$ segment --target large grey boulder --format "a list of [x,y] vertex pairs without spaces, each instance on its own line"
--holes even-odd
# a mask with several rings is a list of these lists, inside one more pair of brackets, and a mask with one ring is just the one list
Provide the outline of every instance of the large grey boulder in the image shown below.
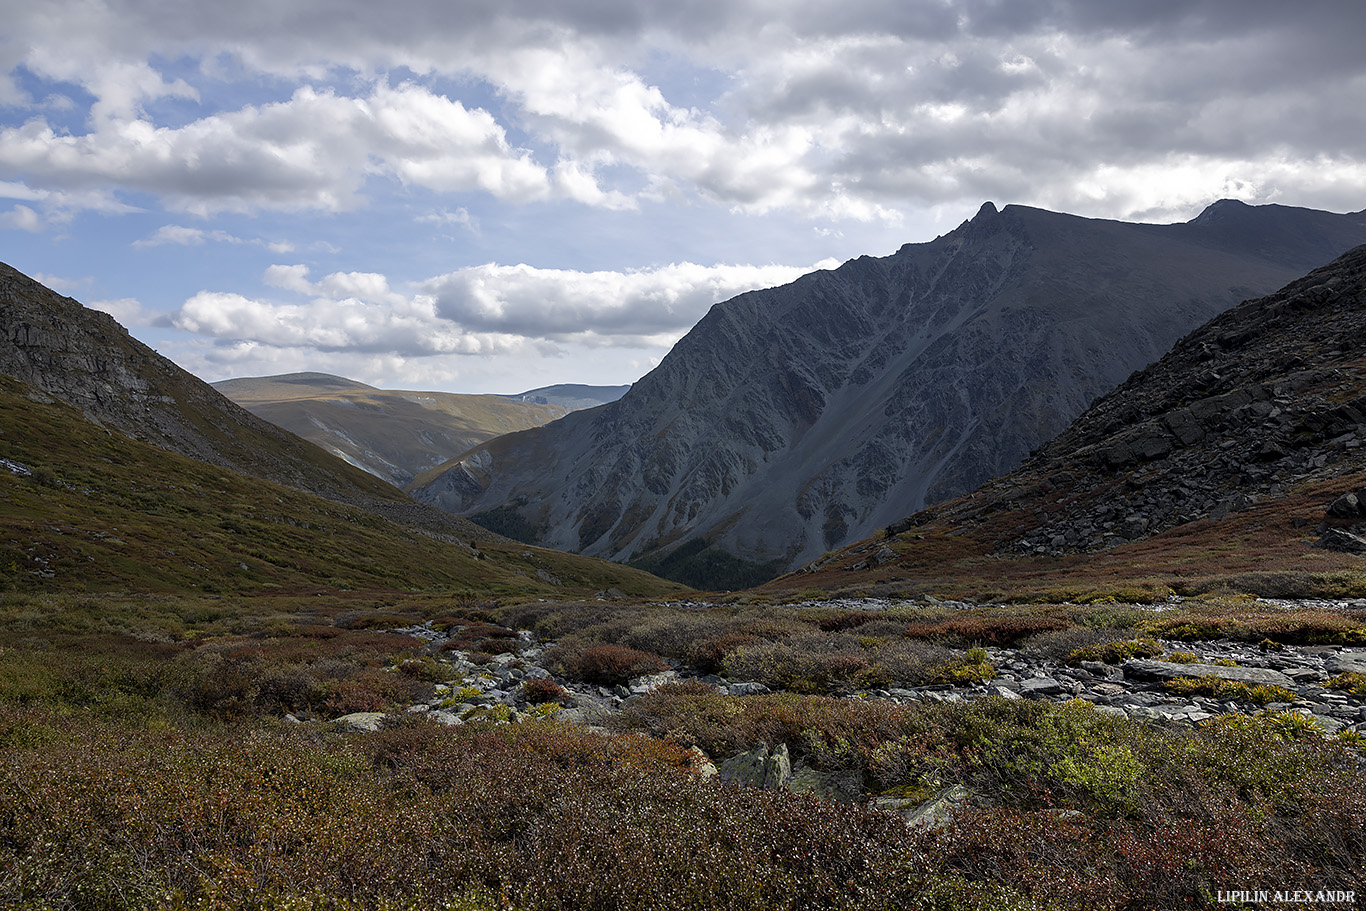
[[355,712],[334,719],[333,723],[341,729],[360,732],[371,732],[378,731],[383,725],[385,715],[381,712]]
[[1281,672],[1265,668],[1233,667],[1208,664],[1182,664],[1140,659],[1131,659],[1122,665],[1126,677],[1143,680],[1168,680],[1180,677],[1210,677],[1256,685],[1265,684],[1289,687],[1294,685],[1293,681]]
[[722,781],[763,788],[778,789],[787,787],[792,777],[792,767],[788,747],[783,743],[771,751],[766,744],[729,758],[722,763],[719,776]]
[[1328,529],[1313,545],[1318,548],[1338,552],[1356,554],[1366,553],[1366,538],[1351,533],[1341,529]]
[[1351,651],[1336,654],[1327,658],[1324,667],[1326,672],[1331,675],[1346,673],[1361,673],[1366,674],[1366,651]]

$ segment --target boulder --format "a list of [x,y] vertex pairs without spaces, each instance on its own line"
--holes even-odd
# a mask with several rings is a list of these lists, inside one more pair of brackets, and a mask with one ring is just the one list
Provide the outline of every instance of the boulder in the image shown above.
[[724,781],[756,787],[777,789],[786,787],[793,775],[788,747],[784,743],[771,751],[765,744],[730,758],[721,763],[719,778]]
[[1327,515],[1334,518],[1353,519],[1359,518],[1366,514],[1362,507],[1366,505],[1366,491],[1344,494],[1335,500],[1327,507]]
[[1283,673],[1265,668],[1231,667],[1207,664],[1180,664],[1144,659],[1130,659],[1121,666],[1127,678],[1143,680],[1167,680],[1182,677],[1212,677],[1255,685],[1266,684],[1288,687],[1293,686],[1293,681]]
[[1318,548],[1338,552],[1356,554],[1366,553],[1366,539],[1341,529],[1328,529],[1314,545]]
[[1366,674],[1366,651],[1348,651],[1329,656],[1325,661],[1324,669],[1328,674],[1333,675],[1345,673],[1359,673]]
[[934,829],[945,825],[956,811],[971,799],[971,794],[963,785],[952,785],[941,790],[932,798],[914,809],[902,813],[909,827],[915,828]]
[[1063,685],[1055,679],[1045,676],[1038,676],[1023,681],[1020,686],[1020,695],[1026,698],[1038,699],[1062,694],[1064,690]]
[[382,727],[385,716],[383,712],[355,712],[334,719],[333,723],[339,727],[346,730],[365,732],[371,732],[378,731]]

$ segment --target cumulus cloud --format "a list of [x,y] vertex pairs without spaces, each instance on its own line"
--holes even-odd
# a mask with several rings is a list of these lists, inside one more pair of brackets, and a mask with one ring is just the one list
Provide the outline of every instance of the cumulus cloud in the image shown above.
[[[616,4],[448,4],[246,0],[231,10],[167,8],[150,0],[50,0],[38,11],[16,10],[0,63],[83,85],[94,97],[88,133],[69,135],[40,117],[0,133],[0,168],[55,188],[112,187],[156,193],[170,205],[197,211],[308,208],[335,211],[357,206],[366,180],[378,176],[441,194],[476,191],[515,203],[560,198],[612,210],[679,195],[754,213],[787,211],[804,217],[896,221],[902,208],[989,197],[1033,203],[1102,172],[1133,173],[1178,156],[1240,166],[1239,179],[1284,194],[1304,189],[1313,175],[1281,169],[1277,159],[1362,160],[1366,68],[1355,39],[1366,26],[1366,6],[1201,0],[1178,4],[1118,4],[1101,0],[904,2],[860,0],[840,4],[702,0]],[[146,111],[158,99],[203,103],[214,83],[256,75],[301,84],[287,100],[210,113],[179,125],[157,123]],[[419,82],[492,89],[502,105],[470,104]],[[179,57],[200,60],[202,80],[167,75],[148,62]],[[1119,191],[1087,214],[1128,215]],[[392,89],[385,80],[397,71],[419,77]],[[377,80],[371,90],[349,94],[356,77]],[[1206,201],[1221,184],[1204,184]]]
[[122,298],[113,300],[94,300],[86,302],[87,307],[107,313],[112,316],[122,325],[126,327],[139,325],[146,321],[146,314],[139,300],[132,298]]
[[[421,290],[432,297],[435,313],[440,317],[478,330],[506,332],[552,340],[603,338],[677,337],[697,322],[712,304],[752,289],[782,285],[811,269],[781,266],[700,265],[684,262],[647,270],[586,272],[535,268],[525,265],[510,266],[488,265],[464,269],[428,280]],[[831,268],[835,263],[821,263],[816,268]]]
[[525,201],[546,197],[551,186],[547,172],[526,151],[512,148],[493,116],[410,83],[393,88],[380,83],[366,97],[347,97],[307,86],[297,89],[287,101],[214,114],[178,127],[159,127],[145,119],[105,120],[89,133],[68,136],[40,117],[0,131],[0,168],[24,174],[30,183],[42,182],[64,189],[114,185],[158,193],[173,207],[196,211],[309,208],[335,211],[353,206],[364,179],[371,172],[385,173],[405,183],[437,190],[479,189],[502,198]]
[[377,273],[335,272],[313,282],[305,265],[272,265],[264,275],[265,284],[308,299],[301,302],[269,301],[230,292],[201,291],[187,300],[168,320],[173,327],[227,343],[337,351],[346,350],[411,358],[438,355],[498,355],[539,350],[553,354],[561,342],[590,347],[667,347],[696,322],[712,304],[747,290],[788,282],[809,269],[778,266],[704,266],[684,263],[631,272],[583,272],[488,265],[460,270],[428,280],[407,296],[391,289],[386,277]]

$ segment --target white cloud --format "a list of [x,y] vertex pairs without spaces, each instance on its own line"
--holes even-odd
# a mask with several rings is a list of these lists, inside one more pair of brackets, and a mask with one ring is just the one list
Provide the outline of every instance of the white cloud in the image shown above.
[[122,325],[126,327],[135,326],[145,323],[146,315],[140,302],[133,298],[122,298],[115,300],[95,300],[86,302],[87,307],[105,312],[112,316]]
[[[706,266],[685,262],[647,270],[586,272],[491,264],[459,270],[424,282],[422,290],[433,299],[435,312],[442,318],[479,330],[508,332],[532,338],[612,344],[619,336],[630,344],[661,344],[663,338],[674,340],[698,321],[713,304],[749,290],[786,284],[812,267],[718,265]],[[829,268],[836,264],[823,262],[814,268]]]
[[36,233],[44,229],[46,222],[31,208],[21,204],[16,204],[11,210],[0,214],[0,227],[15,229]]
[[243,238],[219,229],[205,229],[176,225],[163,225],[149,237],[133,242],[132,246],[140,248],[168,245],[191,246],[200,246],[208,242],[226,243],[232,245],[247,245],[264,247],[275,253],[286,253],[294,251],[293,245],[287,242],[269,242],[259,238]]
[[[1032,204],[1106,168],[1129,176],[1175,156],[1276,171],[1276,157],[1360,162],[1366,65],[1350,37],[1366,25],[1360,4],[1289,7],[1213,0],[1139,9],[1132,4],[851,1],[845,4],[687,1],[669,3],[492,5],[245,0],[232,9],[170,8],[144,0],[46,0],[41,11],[16,9],[7,25],[14,37],[0,46],[0,73],[22,65],[46,78],[76,82],[94,96],[88,133],[68,135],[42,117],[0,133],[0,168],[51,189],[97,188],[152,192],[172,207],[197,211],[279,209],[350,210],[377,176],[438,193],[480,192],[510,203],[562,199],[611,210],[638,207],[646,200],[699,199],[744,212],[895,222],[907,208],[995,198]],[[287,101],[216,110],[210,93],[222,83],[262,77],[299,87]],[[151,118],[152,102],[200,103],[208,113],[175,126]],[[198,60],[198,76],[179,78],[149,60]],[[1112,193],[1088,213],[1123,217],[1122,193]],[[450,86],[444,93],[412,81],[392,89],[384,80],[397,73]],[[466,89],[497,93],[499,106],[461,100]],[[1307,170],[1287,191],[1313,187]]]
[[272,265],[263,276],[266,284],[308,299],[303,302],[267,301],[230,292],[201,291],[186,301],[168,320],[175,328],[233,345],[250,343],[275,348],[304,348],[417,358],[444,355],[505,355],[540,351],[555,354],[564,343],[587,349],[607,347],[666,349],[692,326],[712,304],[745,291],[788,282],[809,269],[780,266],[703,266],[682,262],[656,269],[627,272],[582,272],[489,265],[460,270],[424,282],[415,294],[403,295],[391,289],[386,277],[376,273],[336,272],[312,282],[307,265]]
[[366,97],[347,97],[305,86],[296,90],[289,100],[214,114],[179,127],[159,127],[147,120],[105,118],[89,133],[67,136],[40,118],[0,131],[0,168],[24,174],[28,183],[42,182],[62,189],[116,186],[159,193],[172,207],[204,213],[220,210],[285,209],[343,210],[355,206],[363,182],[370,173],[387,174],[403,182],[435,190],[480,190],[514,202],[545,198],[551,191],[549,176],[527,151],[511,148],[504,131],[486,111],[470,108],[411,83],[394,88],[380,83]]
[[31,276],[34,280],[47,287],[56,291],[69,294],[92,283],[92,278],[71,279],[64,277],[35,271]]
[[439,211],[418,216],[414,220],[420,223],[426,223],[441,226],[462,226],[477,233],[478,229],[478,222],[465,208],[461,207],[453,211],[443,209]]

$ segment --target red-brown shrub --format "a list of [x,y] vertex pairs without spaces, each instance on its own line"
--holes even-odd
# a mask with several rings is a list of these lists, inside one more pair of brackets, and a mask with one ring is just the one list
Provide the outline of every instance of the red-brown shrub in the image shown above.
[[521,686],[521,696],[527,703],[536,704],[551,702],[558,702],[568,696],[567,691],[552,680],[544,678],[524,680]]
[[578,677],[587,682],[605,685],[620,685],[633,678],[665,670],[668,666],[658,655],[623,646],[606,644],[588,647],[580,653],[578,663]]

